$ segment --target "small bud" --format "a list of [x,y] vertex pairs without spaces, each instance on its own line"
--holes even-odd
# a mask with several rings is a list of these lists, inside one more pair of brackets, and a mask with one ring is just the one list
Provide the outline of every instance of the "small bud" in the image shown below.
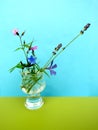
[[26,33],[24,32],[26,31],[22,32],[21,36],[22,36]]
[[55,51],[51,52],[54,54],[52,55],[56,55],[56,52]]
[[83,34],[85,32],[82,30],[81,29],[80,34]]
[[63,50],[67,49],[66,48],[66,46],[61,49]]
[[25,46],[25,41],[23,43]]
[[16,34],[17,35],[19,36],[19,33],[17,31]]

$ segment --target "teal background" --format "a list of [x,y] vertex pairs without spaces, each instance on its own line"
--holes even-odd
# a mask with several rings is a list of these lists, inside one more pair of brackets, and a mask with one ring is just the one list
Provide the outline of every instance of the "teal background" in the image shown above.
[[46,89],[43,93],[43,95],[48,96],[98,96],[98,32],[98,0],[4,0],[0,2],[0,96],[25,96],[20,89],[21,78],[18,69],[11,73],[10,74],[8,70],[23,58],[22,52],[13,52],[19,46],[19,41],[17,37],[13,36],[12,31],[14,28],[18,28],[20,32],[26,31],[25,40],[30,42],[33,38],[35,41],[34,45],[38,45],[38,52],[37,50],[38,59],[41,63],[41,65],[44,65],[50,56],[52,51],[57,44],[61,42],[65,45],[75,36],[76,36],[86,23],[91,23],[91,26],[85,34],[78,39],[59,56],[55,61],[58,65],[57,71],[57,75],[49,78],[45,77],[47,85]]

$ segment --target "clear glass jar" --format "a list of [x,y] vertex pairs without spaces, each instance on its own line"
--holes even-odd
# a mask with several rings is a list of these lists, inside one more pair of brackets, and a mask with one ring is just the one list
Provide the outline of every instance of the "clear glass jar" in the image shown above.
[[39,72],[35,74],[29,73],[29,71],[26,71],[22,73],[22,81],[21,88],[23,92],[27,94],[27,96],[25,104],[26,108],[32,110],[40,108],[44,103],[43,98],[41,96],[41,92],[45,89],[46,83],[44,79],[43,74],[42,72]]

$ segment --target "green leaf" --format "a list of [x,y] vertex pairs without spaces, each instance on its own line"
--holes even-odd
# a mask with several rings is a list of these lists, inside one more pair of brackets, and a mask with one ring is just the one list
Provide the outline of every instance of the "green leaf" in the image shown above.
[[18,63],[16,66],[16,68],[21,68],[22,70],[23,66],[20,64],[22,63]]
[[25,43],[24,45],[23,43],[23,47],[29,48],[30,46],[29,45]]
[[34,41],[31,42],[27,44],[29,44],[30,45],[31,47]]
[[24,67],[20,64],[22,63],[18,63],[18,64],[10,69],[8,70],[11,72],[15,70],[17,68],[22,69]]
[[15,51],[22,50],[24,49],[22,47],[18,47],[20,48],[15,49]]
[[10,69],[9,70],[10,74],[13,70],[14,72],[14,69],[17,67],[15,66]]

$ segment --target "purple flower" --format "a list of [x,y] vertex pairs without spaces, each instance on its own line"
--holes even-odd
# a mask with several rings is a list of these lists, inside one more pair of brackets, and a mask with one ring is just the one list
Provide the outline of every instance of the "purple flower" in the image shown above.
[[28,62],[31,64],[35,64],[36,62],[36,57],[34,57],[31,55],[29,59],[28,57]]
[[57,68],[57,64],[54,64],[53,66],[53,61],[52,61],[50,66],[47,68],[45,68],[49,70],[51,75],[56,75],[56,71],[52,70],[56,68]]

